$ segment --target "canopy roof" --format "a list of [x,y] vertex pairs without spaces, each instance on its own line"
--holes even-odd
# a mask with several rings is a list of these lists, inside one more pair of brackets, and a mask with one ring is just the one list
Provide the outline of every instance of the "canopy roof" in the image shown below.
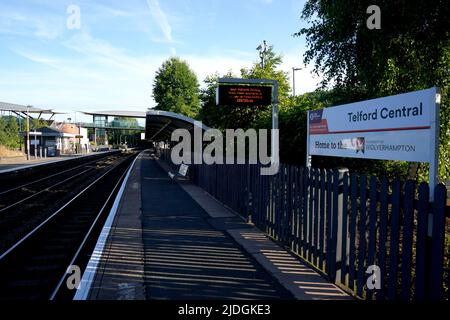
[[113,110],[109,111],[97,111],[93,112],[79,111],[87,115],[92,115],[117,117],[121,117],[140,118],[146,118],[146,112],[144,111],[128,111],[116,110]]
[[[146,123],[146,139],[152,141],[165,141],[170,140],[173,131],[177,129],[186,129],[193,132],[194,127],[199,125],[196,120],[183,115],[171,112],[162,111],[158,110],[150,110],[147,112]],[[201,125],[201,130],[207,130],[209,129],[206,125]]]
[[10,103],[0,102],[0,110],[3,111],[9,111],[17,113],[24,113],[24,114],[28,113],[49,114],[53,114],[51,115],[58,114],[66,114],[64,113],[56,112],[51,109],[45,109],[37,108],[32,106],[28,106],[15,104]]

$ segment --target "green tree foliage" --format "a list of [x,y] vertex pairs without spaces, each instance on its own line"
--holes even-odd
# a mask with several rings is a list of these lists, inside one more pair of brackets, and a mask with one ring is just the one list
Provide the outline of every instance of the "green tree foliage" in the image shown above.
[[[43,127],[46,127],[48,124],[45,120],[34,118],[30,120],[30,130],[37,130]],[[24,120],[25,122],[26,123],[26,120]],[[26,124],[24,125],[26,126]],[[26,131],[26,128],[25,129]]]
[[[320,109],[325,107],[322,92],[318,91],[312,93],[308,93],[294,97],[290,96],[285,99],[279,110],[280,158],[283,163],[289,163],[303,166],[305,164],[306,154],[307,117],[308,110]],[[257,128],[271,128],[272,122],[272,116],[271,112],[266,112],[258,118],[254,125]]]
[[163,63],[162,67],[157,71],[153,86],[153,96],[157,104],[157,109],[167,111],[183,114],[190,117],[196,117],[198,114],[200,105],[199,100],[199,86],[197,78],[194,72],[190,69],[188,64],[180,59],[175,57],[173,57]]
[[16,117],[10,116],[6,116],[4,117],[0,117],[0,144],[12,149],[20,147],[19,136],[19,129]]
[[277,80],[279,87],[279,102],[281,106],[285,103],[290,91],[290,86],[287,73],[279,69],[283,61],[282,55],[276,54],[273,46],[269,46],[265,55],[264,69],[259,62],[254,63],[251,69],[245,68],[241,70],[241,77],[245,79],[264,79]]
[[139,124],[137,119],[136,118],[122,117],[115,117],[113,121],[112,122],[112,126],[115,127],[131,128],[135,128],[139,127]]
[[[228,109],[221,106],[216,106],[216,91],[218,79],[221,77],[217,72],[206,77],[204,81],[205,87],[200,90],[200,94],[201,108],[199,113],[199,117],[203,123],[209,126],[214,128],[221,129],[229,128],[228,126],[233,122],[233,118],[230,113]],[[234,77],[234,75],[230,72],[222,77]]]
[[[341,0],[337,1],[317,0],[308,0],[303,10],[302,17],[310,22],[309,26],[300,30],[296,36],[306,36],[308,47],[304,61],[306,63],[314,62],[316,72],[323,75],[323,87],[334,87],[333,92],[341,96],[340,103],[350,102],[428,88],[434,86],[440,87],[442,95],[441,112],[440,154],[441,158],[440,179],[450,178],[450,27],[450,7],[446,1],[434,0],[425,1],[417,0],[402,0],[398,1],[382,0],[377,1],[365,0]],[[369,30],[365,24],[369,16],[365,10],[374,3],[381,8],[381,30]],[[422,171],[422,176],[427,172]],[[405,167],[402,163],[399,167]]]
[[[117,129],[113,130],[108,130],[107,135],[108,133],[108,140],[111,144],[115,145],[120,144],[120,142],[124,143],[126,141],[128,144],[135,143],[140,140],[140,135],[141,131],[137,130],[122,130]],[[124,117],[115,117],[112,121],[112,126],[116,128],[139,128],[139,123],[136,118]]]
[[[219,74],[216,73],[209,76],[205,79],[206,88],[201,90],[200,96],[202,104],[202,108],[200,112],[200,117],[205,124],[218,129],[237,128],[247,129],[264,123],[261,119],[271,115],[271,107],[267,106],[251,107],[253,108],[238,106],[216,106],[216,91]],[[259,62],[255,62],[250,69],[246,68],[241,69],[240,77],[246,79],[266,79],[277,80],[279,84],[279,94],[280,108],[288,102],[288,97],[290,88],[287,74],[278,68],[282,63],[282,56],[276,54],[272,46],[270,46],[266,53],[264,70]],[[235,77],[231,72],[222,77]],[[269,122],[266,128],[271,128],[271,123]]]

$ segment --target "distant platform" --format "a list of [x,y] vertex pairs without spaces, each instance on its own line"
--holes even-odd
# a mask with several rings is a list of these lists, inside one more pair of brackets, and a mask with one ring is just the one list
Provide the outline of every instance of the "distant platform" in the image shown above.
[[94,152],[86,154],[79,154],[65,155],[57,157],[53,157],[41,158],[34,159],[34,157],[30,160],[23,159],[19,158],[12,163],[0,163],[0,174],[5,173],[11,172],[24,169],[41,166],[53,163],[70,160],[70,159],[86,157],[111,152],[110,150],[105,152]]

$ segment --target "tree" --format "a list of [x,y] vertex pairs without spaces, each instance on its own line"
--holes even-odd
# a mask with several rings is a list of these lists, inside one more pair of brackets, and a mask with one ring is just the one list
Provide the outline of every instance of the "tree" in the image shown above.
[[[217,72],[207,76],[204,81],[205,87],[200,90],[200,96],[201,108],[199,113],[199,117],[204,124],[211,127],[219,129],[224,129],[228,128],[227,119],[229,115],[226,111],[226,109],[216,105],[216,89],[218,84],[218,80],[221,76]],[[222,77],[234,78],[233,74],[230,72]]]
[[30,120],[30,130],[37,130],[48,125],[46,121],[40,119],[34,118]]
[[[201,91],[201,96],[202,108],[200,112],[200,117],[205,124],[212,127],[220,129],[229,129],[238,128],[247,129],[253,127],[258,123],[260,124],[265,123],[258,119],[271,115],[271,106],[252,107],[252,108],[240,106],[216,106],[216,95],[217,81],[219,77],[218,72],[209,76],[205,80],[206,88]],[[280,110],[286,104],[290,89],[288,78],[286,73],[278,69],[282,62],[282,55],[277,55],[274,51],[273,46],[270,46],[266,53],[264,69],[259,62],[254,62],[250,69],[246,68],[241,69],[241,73],[240,77],[246,79],[268,79],[277,80],[279,84],[279,94]],[[235,77],[230,71],[223,77]],[[271,129],[271,123],[266,127]]]
[[[304,166],[306,157],[307,122],[307,114],[308,110],[320,109],[326,107],[322,100],[323,99],[321,91],[311,93],[307,93],[300,95],[287,97],[284,101],[279,110],[280,158],[281,162]],[[272,122],[272,115],[270,111],[260,116],[255,125],[256,128],[271,128]]]
[[20,148],[19,135],[19,129],[16,117],[10,116],[6,116],[4,117],[0,117],[0,144],[12,149],[13,148]]
[[[322,87],[333,87],[334,91],[340,95],[342,103],[355,101],[428,88],[434,86],[439,86],[442,92],[440,151],[441,160],[440,179],[450,179],[450,99],[449,95],[450,77],[450,7],[446,1],[434,0],[427,1],[415,0],[403,0],[397,1],[383,0],[375,1],[381,9],[381,30],[369,30],[366,25],[366,21],[369,17],[365,10],[375,2],[369,0],[342,0],[338,1],[308,0],[303,10],[302,17],[310,22],[309,26],[300,30],[296,36],[306,36],[308,47],[304,59],[305,63],[314,62],[316,72],[323,75]],[[427,172],[422,171],[422,176]]]
[[163,63],[162,67],[157,71],[153,86],[153,96],[157,104],[156,109],[165,111],[169,111],[182,114],[194,118],[198,115],[200,105],[199,102],[199,86],[197,78],[194,72],[189,67],[187,63],[178,58],[173,57]]
[[136,118],[124,117],[115,117],[111,123],[112,127],[119,128],[124,128],[124,130],[117,129],[108,131],[108,140],[114,145],[127,142],[128,145],[133,144],[140,140],[140,136],[141,130],[130,130],[130,128],[139,128],[139,123]]
[[265,56],[264,65],[264,69],[258,61],[254,63],[251,69],[245,68],[241,69],[241,77],[245,79],[264,79],[277,80],[279,87],[279,104],[282,105],[285,103],[290,91],[290,86],[287,73],[279,69],[279,68],[283,62],[283,59],[282,55],[276,54],[273,46],[269,46],[266,52]]

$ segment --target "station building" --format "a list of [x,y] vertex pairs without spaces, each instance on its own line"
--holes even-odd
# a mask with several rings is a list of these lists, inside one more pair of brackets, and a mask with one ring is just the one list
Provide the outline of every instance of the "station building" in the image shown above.
[[[45,153],[49,156],[58,156],[66,154],[85,153],[91,152],[87,129],[79,127],[73,124],[53,122],[50,126],[40,128],[35,131],[29,131],[30,141],[30,151],[31,155]],[[24,139],[25,147],[27,144],[27,132],[22,132]]]

